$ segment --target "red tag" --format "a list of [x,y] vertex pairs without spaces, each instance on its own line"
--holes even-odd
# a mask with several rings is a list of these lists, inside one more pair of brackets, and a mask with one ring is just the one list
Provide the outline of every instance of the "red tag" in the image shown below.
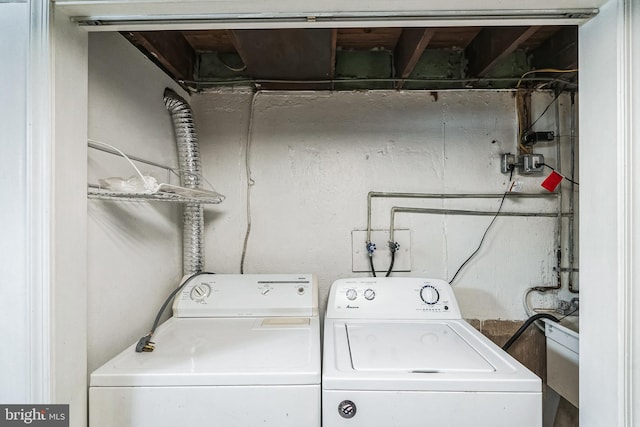
[[553,192],[557,187],[560,183],[564,177],[555,171],[552,171],[550,175],[542,182],[541,186],[550,192]]

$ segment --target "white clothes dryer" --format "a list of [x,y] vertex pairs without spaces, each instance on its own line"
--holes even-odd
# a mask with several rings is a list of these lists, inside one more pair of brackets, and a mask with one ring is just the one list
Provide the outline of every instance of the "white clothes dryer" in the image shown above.
[[320,341],[316,277],[308,274],[252,275],[231,275],[203,274],[191,280],[176,297],[173,307],[174,316],[159,327],[153,337],[155,351],[148,353],[135,353],[135,343],[91,374],[89,395],[90,427],[187,427],[214,426],[237,427],[319,427],[321,394]]
[[443,280],[411,278],[360,278],[338,280],[331,287],[324,326],[323,374],[322,383],[323,427],[361,427],[384,426],[415,427],[540,427],[542,423],[542,400],[540,379],[461,318],[460,310],[450,285]]

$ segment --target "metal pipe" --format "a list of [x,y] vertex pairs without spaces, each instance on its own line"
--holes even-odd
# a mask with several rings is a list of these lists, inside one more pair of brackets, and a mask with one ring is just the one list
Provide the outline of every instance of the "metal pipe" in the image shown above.
[[[168,87],[164,92],[164,99],[165,107],[171,114],[177,145],[181,185],[187,188],[199,188],[201,173],[201,165],[197,135],[191,109],[187,102]],[[188,203],[184,205],[183,216],[183,271],[185,275],[191,275],[203,271],[203,242],[204,220],[203,206],[198,203]]]
[[560,83],[566,87],[575,88],[579,87],[576,83],[563,79],[552,77],[513,77],[509,78],[475,78],[453,79],[441,79],[427,78],[423,79],[381,78],[350,78],[307,80],[267,79],[216,80],[203,80],[180,79],[181,83],[193,85],[221,86],[240,85],[253,85],[256,87],[267,84],[287,84],[291,85],[300,84],[332,84],[365,83],[389,83],[391,84],[400,82],[424,84],[454,84],[493,83],[527,82],[534,83]]
[[575,182],[574,184],[575,176],[575,100],[575,92],[571,92],[570,133],[570,137],[571,155],[570,159],[571,163],[570,167],[571,179],[570,186],[569,209],[569,240],[568,244],[569,258],[569,268],[570,270],[568,278],[568,288],[571,293],[579,293],[579,290],[575,290],[573,286],[574,253],[574,216]]
[[[172,167],[151,161],[135,156],[125,153],[128,158],[134,161],[145,164],[164,169],[170,172],[176,173]],[[88,140],[88,146],[91,148],[111,154],[116,155],[122,157],[121,154],[116,151],[111,149],[92,142],[92,140]]]
[[[379,192],[369,191],[367,201],[367,243],[371,242],[371,202],[372,198],[396,198],[419,199],[482,199],[495,198],[500,199],[506,195],[504,193],[462,193],[458,194],[446,193],[415,193],[393,192]],[[558,193],[514,193],[507,193],[506,198],[539,198],[558,197]]]
[[[562,240],[563,232],[562,234],[563,224],[562,218],[563,200],[563,191],[558,191],[558,219],[556,228],[555,245],[557,253],[557,263],[556,267],[557,271],[557,282],[556,286],[559,290],[562,286],[562,275],[560,270],[562,263]],[[558,99],[556,97],[555,106],[555,120],[556,130],[555,134],[556,152],[556,169],[561,172],[562,169],[561,152],[560,137],[561,133],[560,126],[560,112]]]
[[[391,214],[389,236],[389,241],[394,243],[395,213],[402,213],[429,214],[467,215],[468,216],[494,216],[498,213],[498,216],[517,217],[538,217],[555,218],[558,214],[549,212],[507,212],[487,211],[463,210],[459,210],[443,208],[426,208],[404,207],[391,207]],[[568,216],[570,213],[563,213],[562,216]]]

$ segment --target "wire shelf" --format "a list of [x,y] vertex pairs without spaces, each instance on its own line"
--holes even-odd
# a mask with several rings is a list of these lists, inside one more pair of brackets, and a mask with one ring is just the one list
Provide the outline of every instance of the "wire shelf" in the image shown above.
[[88,198],[93,199],[124,201],[165,201],[183,203],[220,204],[225,197],[216,192],[200,189],[192,189],[166,184],[161,184],[157,190],[153,192],[118,192],[101,188],[97,185],[90,185],[88,189]]
[[[165,201],[183,203],[218,204],[222,202],[225,197],[214,190],[210,183],[200,176],[213,189],[193,188],[188,188],[168,183],[161,183],[157,185],[154,177],[145,177],[132,161],[140,162],[167,170],[169,172],[179,176],[173,168],[137,157],[130,156],[113,146],[99,141],[89,140],[87,145],[91,148],[124,158],[128,161],[148,189],[144,191],[119,191],[118,187],[114,188],[108,184],[109,178],[106,185],[88,184],[88,198],[95,199],[121,201]],[[167,180],[171,179],[169,174]],[[151,185],[148,180],[152,180]]]

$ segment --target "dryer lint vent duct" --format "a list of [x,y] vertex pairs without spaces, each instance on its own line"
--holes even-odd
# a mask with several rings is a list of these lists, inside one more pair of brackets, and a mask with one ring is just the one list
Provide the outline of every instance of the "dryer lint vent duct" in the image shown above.
[[[197,136],[191,108],[185,100],[172,90],[168,88],[164,92],[164,103],[172,118],[177,147],[181,185],[186,188],[198,188],[201,180],[201,163]],[[204,217],[202,204],[196,203],[185,203],[183,214],[183,275],[191,275],[203,271],[203,247]]]

